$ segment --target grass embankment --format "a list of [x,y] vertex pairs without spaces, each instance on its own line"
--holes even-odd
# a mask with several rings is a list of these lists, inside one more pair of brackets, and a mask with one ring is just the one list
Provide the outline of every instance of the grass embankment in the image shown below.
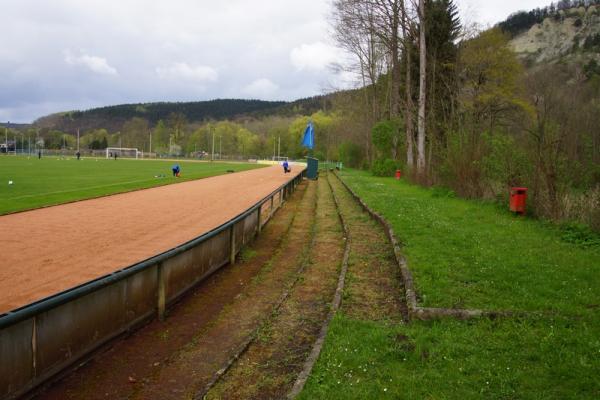
[[[73,158],[44,157],[40,159],[17,156],[0,156],[0,215],[7,213],[128,191],[225,174],[228,170],[241,171],[261,167],[256,164],[180,161],[146,160],[90,158],[83,158],[79,161]],[[180,178],[172,178],[171,167],[175,162],[181,166],[182,173]],[[12,186],[7,183],[13,181]]]
[[443,192],[424,189],[386,178],[374,178],[363,172],[345,171],[342,177],[372,208],[379,212],[393,225],[414,276],[420,305],[432,307],[452,307],[526,311],[528,316],[462,321],[448,319],[424,322],[414,321],[407,325],[388,325],[349,316],[341,311],[334,320],[323,351],[302,398],[400,398],[404,399],[443,398],[562,399],[566,398],[595,399],[600,398],[600,248],[580,246],[563,242],[561,230],[534,220],[518,218],[492,204],[444,197]]

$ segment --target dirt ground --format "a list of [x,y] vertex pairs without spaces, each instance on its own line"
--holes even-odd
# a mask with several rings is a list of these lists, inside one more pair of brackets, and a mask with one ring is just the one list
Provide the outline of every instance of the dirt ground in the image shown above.
[[331,192],[325,179],[318,179],[318,197],[314,237],[306,268],[301,271],[289,296],[279,309],[264,324],[257,338],[220,381],[205,397],[210,400],[227,399],[284,399],[292,387],[308,356],[330,308],[339,277],[344,247],[344,236]]
[[187,182],[9,215],[0,217],[0,239],[3,249],[0,259],[0,314],[9,311],[113,272],[180,245],[220,225],[246,210],[300,172],[298,168],[291,174],[284,175],[280,167],[276,166]]
[[[302,368],[329,310],[339,276],[345,242],[349,239],[350,255],[346,286],[340,311],[350,316],[395,324],[402,323],[407,310],[401,295],[402,289],[392,251],[382,229],[360,207],[334,176],[329,179],[339,202],[337,209],[325,175],[318,182],[304,182],[266,226],[256,240],[243,250],[237,263],[222,269],[205,281],[173,307],[164,322],[154,321],[128,337],[113,343],[80,368],[36,394],[35,400],[74,399],[215,399],[284,399]],[[346,238],[338,217],[338,210],[348,225],[350,236]]]
[[106,351],[96,355],[94,359],[36,395],[35,399],[168,399],[190,398],[212,378],[215,373],[271,312],[272,307],[291,279],[295,277],[296,261],[309,241],[308,231],[314,216],[314,188],[303,183],[264,229],[251,246],[243,250],[237,264],[219,270],[173,307],[164,323],[156,320],[123,340],[116,342]]

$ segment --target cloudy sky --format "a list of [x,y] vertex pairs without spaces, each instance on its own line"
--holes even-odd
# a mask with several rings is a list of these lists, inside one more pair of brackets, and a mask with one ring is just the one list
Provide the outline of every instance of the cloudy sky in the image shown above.
[[[29,122],[47,113],[106,105],[138,102],[207,100],[217,98],[254,98],[272,100],[291,100],[318,94],[343,84],[343,77],[335,76],[328,65],[340,58],[340,52],[333,47],[328,34],[328,18],[331,0],[70,0],[0,0],[2,23],[0,31],[0,121]],[[547,5],[549,0],[513,0],[493,1],[457,0],[465,17],[469,21],[491,24],[501,20],[514,11]]]

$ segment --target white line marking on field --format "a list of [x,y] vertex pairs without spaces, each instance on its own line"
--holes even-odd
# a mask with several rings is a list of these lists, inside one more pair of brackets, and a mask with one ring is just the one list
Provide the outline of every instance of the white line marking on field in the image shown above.
[[120,182],[112,184],[103,185],[87,187],[61,191],[49,192],[38,194],[23,195],[17,197],[9,198],[9,200],[16,200],[25,198],[38,197],[56,194],[66,193],[87,190],[102,188],[120,185],[134,183],[149,181],[153,181],[155,179],[142,179],[144,180],[139,180],[123,182]]

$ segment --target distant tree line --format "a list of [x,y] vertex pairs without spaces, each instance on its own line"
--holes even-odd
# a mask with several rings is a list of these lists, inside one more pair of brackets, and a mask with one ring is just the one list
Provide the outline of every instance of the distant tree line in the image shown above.
[[150,126],[154,126],[160,121],[165,120],[173,114],[182,114],[187,121],[196,122],[211,120],[240,119],[251,117],[258,118],[273,115],[289,117],[313,113],[317,111],[328,107],[328,98],[324,96],[316,96],[310,98],[302,99],[292,102],[249,100],[223,99],[194,102],[168,102],[137,104],[129,104],[103,107],[82,111],[75,111],[52,114],[38,119],[35,123],[36,127],[54,129],[69,132],[74,132],[78,129],[82,130],[105,129],[117,131],[122,129],[125,123],[134,118],[140,118],[146,120]]
[[164,120],[174,113],[183,114],[188,121],[199,121],[211,119],[223,119],[232,118],[237,115],[273,109],[285,105],[285,102],[270,102],[258,100],[234,100],[225,99],[195,102],[167,102],[140,104],[129,104],[104,107],[83,111],[74,111],[54,114],[35,120],[35,126],[74,132],[78,129],[86,130],[103,128],[111,130],[120,130],[125,123],[133,118],[141,118],[147,121],[151,125],[155,125],[160,120]]
[[[307,152],[300,144],[304,130],[310,119],[316,127],[317,145],[314,152],[320,158],[337,159],[337,137],[341,136],[338,120],[335,114],[318,111],[304,116],[297,103],[289,112],[294,114],[286,115],[288,109],[281,115],[276,114],[256,116],[248,116],[234,120],[189,121],[183,113],[175,112],[160,120],[153,126],[144,118],[134,117],[126,121],[118,131],[102,128],[79,131],[79,148],[85,157],[94,150],[103,150],[110,147],[136,148],[141,151],[157,156],[186,157],[205,159],[241,159],[287,157],[298,159],[306,156]],[[77,134],[56,129],[30,127],[22,130],[8,130],[8,138],[18,140],[17,149],[28,149],[30,139],[34,150],[41,149],[61,150],[72,155],[77,149]],[[322,97],[318,102],[322,107],[325,103]]]

